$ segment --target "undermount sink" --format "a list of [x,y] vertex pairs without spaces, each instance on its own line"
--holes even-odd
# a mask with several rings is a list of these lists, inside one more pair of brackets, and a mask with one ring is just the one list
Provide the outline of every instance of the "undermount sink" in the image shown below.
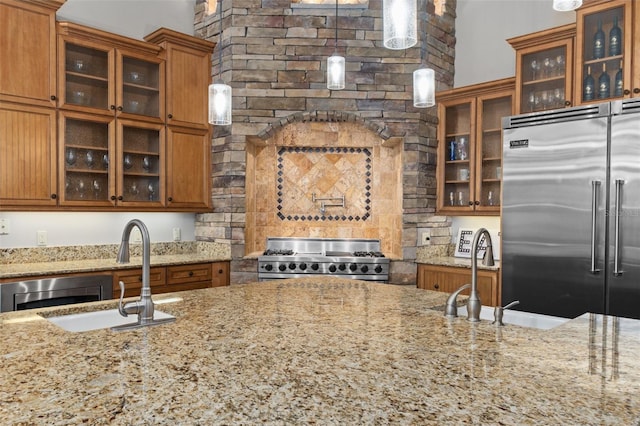
[[[105,310],[51,317],[45,318],[49,321],[67,331],[74,332],[82,332],[109,328],[129,324],[137,323],[137,315],[131,315],[127,317],[122,316],[116,308],[111,310]],[[153,314],[154,320],[170,319],[175,318],[171,315],[157,310]]]
[[[544,330],[552,329],[571,320],[566,318],[539,314],[519,311],[508,309],[504,310],[503,319],[503,323],[506,325],[513,325]],[[483,320],[494,321],[494,307],[488,306],[481,306],[480,319]],[[458,316],[466,319],[467,315],[467,311],[466,306],[460,306],[458,309]]]

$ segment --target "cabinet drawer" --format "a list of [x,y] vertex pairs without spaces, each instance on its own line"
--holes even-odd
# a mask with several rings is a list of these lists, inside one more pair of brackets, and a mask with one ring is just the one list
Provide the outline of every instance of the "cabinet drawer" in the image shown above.
[[[119,280],[125,284],[125,297],[129,297],[139,295],[142,284],[142,268],[128,270],[114,271],[113,276],[113,292],[114,298],[120,298]],[[164,286],[166,282],[166,269],[163,267],[155,267],[150,269],[150,285],[152,288],[157,287]]]
[[[448,293],[452,293],[464,284],[471,283],[471,270],[464,268],[426,265],[419,265],[418,270],[417,287],[423,289]],[[478,270],[477,283],[481,301],[483,305],[495,306],[499,305],[498,271],[486,270]],[[461,293],[463,295],[469,295],[470,291],[468,288]]]
[[172,266],[167,268],[167,284],[172,285],[186,283],[193,283],[206,281],[210,285],[212,277],[212,269],[211,264],[194,264],[190,265]]

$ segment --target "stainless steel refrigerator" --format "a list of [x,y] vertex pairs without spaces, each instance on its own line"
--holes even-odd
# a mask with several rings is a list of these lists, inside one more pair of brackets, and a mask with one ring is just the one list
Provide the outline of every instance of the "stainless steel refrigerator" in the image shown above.
[[623,317],[640,318],[640,100],[627,100],[503,118],[502,268],[502,303],[520,300],[519,310],[573,318],[585,312],[603,313]]

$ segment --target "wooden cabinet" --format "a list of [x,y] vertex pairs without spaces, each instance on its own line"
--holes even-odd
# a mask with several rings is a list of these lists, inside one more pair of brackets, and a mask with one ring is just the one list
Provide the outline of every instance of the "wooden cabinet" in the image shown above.
[[576,32],[576,24],[571,24],[517,37],[507,40],[516,51],[516,84],[514,108],[514,114],[534,112],[571,106],[574,98],[573,73],[574,51],[574,43]]
[[[229,261],[178,265],[162,267],[152,267],[150,271],[150,283],[153,294],[160,294],[169,292],[190,290],[229,285]],[[120,298],[119,281],[123,281],[125,285],[125,297],[132,297],[139,296],[142,283],[142,268],[113,271],[113,298]]]
[[210,135],[208,131],[203,129],[168,126],[167,131],[167,206],[171,208],[184,208],[209,209],[211,197],[210,188]]
[[514,78],[510,78],[446,91],[437,94],[439,124],[438,128],[437,205],[438,212],[446,214],[479,215],[499,215],[500,209],[502,152],[501,118],[513,114]]
[[56,181],[56,130],[55,109],[50,108],[36,107],[16,103],[0,102],[0,208],[22,208],[26,206],[37,206],[42,207],[55,206],[57,202]]
[[[451,293],[455,291],[463,285],[471,282],[471,270],[467,268],[419,264],[417,272],[417,287],[423,289]],[[501,297],[499,285],[499,271],[493,270],[478,269],[478,290],[482,304],[489,306],[499,306]],[[465,290],[460,294],[469,295],[469,290]]]
[[211,63],[210,59],[215,43],[182,34],[166,28],[162,28],[145,37],[146,41],[161,46],[166,56],[167,77],[166,94],[166,122],[171,125],[193,127],[208,129],[207,121],[208,109],[208,85],[211,78]]
[[632,0],[588,0],[576,12],[577,35],[576,42],[576,68],[575,95],[578,104],[583,104],[637,96],[640,94],[640,76],[636,50],[640,48],[640,32],[638,28],[640,12]]
[[0,0],[0,101],[8,101],[26,103],[32,106],[43,106],[54,107],[56,98],[56,68],[55,13],[64,4],[65,0]]

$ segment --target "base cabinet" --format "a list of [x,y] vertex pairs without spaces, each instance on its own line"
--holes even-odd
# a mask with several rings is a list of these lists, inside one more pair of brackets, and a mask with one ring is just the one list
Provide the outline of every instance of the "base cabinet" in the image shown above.
[[[467,268],[453,267],[419,264],[417,271],[417,287],[423,289],[448,293],[452,293],[464,284],[471,283],[471,270]],[[483,305],[492,306],[500,306],[499,271],[479,269],[477,279],[480,298]],[[460,294],[465,295],[469,295],[469,290],[465,290]]]

